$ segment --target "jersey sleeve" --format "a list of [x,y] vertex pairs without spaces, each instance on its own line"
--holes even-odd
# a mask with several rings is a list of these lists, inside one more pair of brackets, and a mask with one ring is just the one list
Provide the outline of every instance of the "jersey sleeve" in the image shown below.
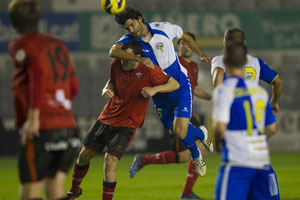
[[217,122],[222,122],[227,124],[229,122],[230,118],[230,107],[232,95],[232,92],[230,96],[230,94],[225,88],[221,87],[218,87],[214,90],[213,95],[213,120]]
[[271,125],[271,124],[275,123],[276,119],[274,114],[273,113],[272,108],[269,102],[268,101],[266,108],[266,115],[265,115],[266,117],[265,122],[265,126]]
[[132,36],[131,38],[129,34],[126,34],[122,36],[119,40],[115,42],[116,43],[114,44],[119,43],[123,45],[129,41],[133,40]]
[[32,108],[40,108],[40,104],[42,99],[43,84],[43,80],[44,76],[43,69],[40,63],[35,59],[30,59],[27,64],[27,72],[29,76],[29,107]]
[[170,75],[166,74],[160,67],[155,65],[153,69],[151,69],[151,81],[153,86],[161,85],[166,83],[170,77]]
[[278,74],[278,73],[266,64],[262,59],[258,58],[259,63],[260,67],[260,77],[258,77],[262,80],[266,81],[267,83],[271,83],[275,78]]
[[225,72],[225,67],[224,65],[222,56],[218,56],[214,57],[211,63],[211,74],[213,77],[214,70],[218,67],[222,68]]
[[116,67],[117,61],[116,59],[113,59],[110,69],[110,82],[114,83],[115,81],[115,76],[114,75],[116,71]]
[[164,29],[165,32],[171,40],[176,39],[178,39],[182,37],[183,33],[183,31],[181,27],[175,24],[172,24],[168,22],[163,22],[164,26],[163,25]]

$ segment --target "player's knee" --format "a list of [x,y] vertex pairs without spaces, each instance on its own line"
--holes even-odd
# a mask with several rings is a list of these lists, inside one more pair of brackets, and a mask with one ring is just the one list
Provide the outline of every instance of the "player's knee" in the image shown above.
[[80,152],[79,154],[78,163],[82,165],[86,165],[90,162],[91,158],[95,155],[95,152],[92,150],[85,148],[83,148]]
[[189,161],[191,157],[190,155],[190,151],[188,150],[183,151],[178,153],[179,155],[179,163],[183,163]]
[[185,137],[187,133],[187,129],[181,126],[175,126],[173,130],[174,134],[180,138],[181,139],[185,138]]

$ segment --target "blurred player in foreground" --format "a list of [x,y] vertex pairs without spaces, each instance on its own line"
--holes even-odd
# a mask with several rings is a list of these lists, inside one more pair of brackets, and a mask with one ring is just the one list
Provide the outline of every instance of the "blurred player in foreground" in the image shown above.
[[[268,83],[272,84],[273,88],[272,96],[271,101],[271,105],[274,113],[277,114],[279,111],[279,107],[278,103],[281,95],[283,85],[280,77],[278,73],[271,68],[262,60],[258,58],[253,57],[247,54],[243,70],[245,77],[252,80],[257,84],[258,84],[259,79],[263,80]],[[261,176],[269,177],[269,184],[259,183],[262,193],[266,194],[265,198],[268,199],[276,200],[280,199],[277,177],[274,170],[270,164],[268,172],[267,170],[261,171],[260,170]],[[213,59],[212,64],[211,72],[213,77],[213,86],[215,87],[222,83],[224,76],[225,66],[223,60],[224,56],[222,54],[221,56],[217,56]],[[224,35],[224,47],[228,43],[234,42],[235,43],[245,44],[245,36],[244,32],[236,28],[231,28],[226,31]]]
[[[102,95],[110,100],[105,106],[95,123],[91,127],[87,136],[84,142],[84,146],[81,151],[78,159],[74,168],[72,179],[72,186],[68,194],[69,199],[74,199],[82,194],[82,190],[80,187],[81,181],[87,173],[89,168],[89,163],[93,156],[98,152],[102,152],[105,147],[104,166],[104,175],[102,196],[102,200],[112,200],[117,181],[115,170],[119,160],[134,137],[135,130],[143,124],[147,109],[149,98],[159,92],[170,92],[179,88],[179,83],[174,79],[162,71],[160,67],[149,68],[135,61],[120,60],[114,59],[111,66],[110,78],[103,90]],[[133,40],[123,45],[122,49],[128,53],[140,56],[142,52],[142,46],[140,42]]]
[[270,177],[261,176],[261,171],[267,171],[270,166],[267,138],[276,133],[275,117],[272,111],[267,92],[260,86],[254,82],[245,78],[243,68],[247,55],[247,50],[243,43],[234,43],[225,45],[224,63],[226,67],[227,78],[222,85],[218,86],[214,91],[213,96],[214,105],[213,110],[213,118],[215,126],[214,130],[216,143],[215,147],[219,152],[222,148],[222,161],[216,182],[214,200],[221,200],[244,199],[271,199],[265,197],[261,190],[261,184],[269,185],[269,181]]
[[[115,19],[122,27],[126,29],[129,33],[125,35],[110,48],[110,56],[120,59],[127,60],[135,60],[145,64],[149,67],[153,67],[153,63],[159,66],[168,74],[178,81],[180,85],[179,89],[171,93],[165,94],[158,94],[152,97],[156,110],[165,129],[173,128],[173,133],[180,138],[180,141],[186,145],[190,151],[198,173],[202,176],[206,174],[206,165],[195,142],[194,137],[200,139],[209,151],[213,151],[213,145],[209,139],[207,130],[204,126],[198,127],[193,126],[190,122],[192,107],[192,95],[191,86],[185,69],[180,66],[178,58],[173,45],[173,39],[181,39],[185,40],[189,47],[199,55],[202,60],[208,61],[212,60],[202,52],[190,35],[182,31],[181,27],[167,22],[160,22],[146,23],[141,12],[136,9],[128,6],[122,13],[116,15]],[[142,59],[133,55],[127,53],[121,49],[122,45],[126,42],[135,39],[142,43],[143,47]]]
[[[181,143],[178,137],[171,133],[171,137],[170,146],[172,150],[150,155],[145,156],[141,155],[136,155],[131,166],[130,171],[130,177],[133,178],[138,171],[143,167],[150,164],[161,164],[180,163],[184,163],[189,161],[188,170],[185,186],[183,192],[180,197],[182,199],[202,199],[193,193],[192,189],[198,177],[198,174],[195,169],[195,166],[191,158],[189,151],[186,146]],[[182,66],[186,68],[191,84],[193,95],[197,97],[202,99],[211,100],[211,95],[198,86],[198,64],[192,61],[193,50],[189,48],[185,41],[179,38],[178,43],[178,47],[179,61]],[[201,142],[198,139],[196,142],[197,147],[200,149],[202,157],[205,159],[207,151]],[[190,122],[196,127],[202,126],[195,116],[191,116]],[[186,32],[193,38],[194,42],[196,39],[194,33]]]
[[12,0],[8,8],[13,26],[20,37],[12,41],[9,46],[9,52],[14,61],[16,68],[14,72],[12,81],[17,125],[20,134],[21,142],[18,162],[20,182],[21,182],[20,193],[20,199],[25,200],[35,200],[42,199],[42,193],[44,185],[47,199],[54,200],[64,199],[65,195],[65,186],[66,174],[77,154],[80,143],[78,132],[74,119],[72,109],[72,100],[78,92],[78,81],[66,47],[61,41],[51,36],[38,33],[37,29],[39,18],[39,4],[34,0]]

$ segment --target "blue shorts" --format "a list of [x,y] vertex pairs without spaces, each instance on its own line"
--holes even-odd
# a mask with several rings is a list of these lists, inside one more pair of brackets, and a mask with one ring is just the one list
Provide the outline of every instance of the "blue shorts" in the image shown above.
[[156,110],[163,125],[165,129],[167,129],[171,128],[173,122],[175,117],[189,118],[190,119],[191,118],[192,108],[192,97],[191,86],[189,82],[188,82],[185,86],[171,93],[159,93],[154,96],[153,99],[155,107]]
[[[262,199],[267,200],[280,199],[276,177],[269,178],[270,169],[275,176],[275,173],[271,168],[268,170],[257,169],[245,167],[239,167],[227,165],[228,166],[222,166],[220,167],[215,186],[214,199],[217,200],[227,200],[236,199],[243,200],[254,199],[258,200]],[[277,185],[277,187],[274,186]]]

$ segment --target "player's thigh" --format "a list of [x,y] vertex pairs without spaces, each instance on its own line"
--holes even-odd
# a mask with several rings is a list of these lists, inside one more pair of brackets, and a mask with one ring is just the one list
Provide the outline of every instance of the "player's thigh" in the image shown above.
[[65,172],[59,170],[53,178],[46,178],[45,181],[45,189],[47,200],[53,200],[60,199],[65,196],[65,190],[66,178],[67,176]]
[[107,135],[111,132],[110,127],[109,125],[104,124],[100,121],[97,119],[93,124],[89,130],[87,135],[83,143],[84,146],[95,151],[102,152],[105,146],[107,145],[108,141],[106,138]]
[[280,200],[280,197],[278,183],[276,174],[274,170],[270,165],[268,170],[259,170],[256,175],[252,185],[252,189],[250,197],[251,200],[261,199],[276,200]]
[[249,194],[250,188],[250,183],[252,179],[254,173],[253,169],[237,167],[233,167],[229,165],[225,166],[221,166],[218,173],[215,185],[214,198],[216,200],[233,200],[231,199],[247,200]]
[[20,198],[21,200],[36,199],[41,198],[42,194],[42,190],[44,185],[44,182],[42,181],[37,181],[39,182],[25,183],[21,184],[20,189]]
[[162,123],[164,128],[167,129],[168,129],[172,128],[172,124],[174,120],[174,111],[175,105],[173,100],[167,100],[169,99],[164,100],[160,99],[161,100],[154,101],[155,108],[157,112],[159,118]]
[[[45,141],[42,139],[43,135],[41,134],[39,138],[29,139],[24,146],[20,146],[20,148],[18,158],[18,164],[19,176],[21,184],[38,182],[43,180],[43,179],[47,174],[47,169],[48,171],[50,165],[54,158],[53,154],[51,152],[47,152],[45,149]],[[29,187],[31,186],[26,186]]]
[[111,132],[107,134],[106,139],[107,140],[108,140],[106,147],[106,152],[107,152],[115,156],[119,159],[121,159],[122,156],[129,145],[134,136],[135,130],[135,129],[128,127],[112,127],[111,125],[110,130]]
[[181,139],[183,139],[186,135],[188,130],[189,122],[189,118],[179,117],[175,117],[173,127],[173,133]]

